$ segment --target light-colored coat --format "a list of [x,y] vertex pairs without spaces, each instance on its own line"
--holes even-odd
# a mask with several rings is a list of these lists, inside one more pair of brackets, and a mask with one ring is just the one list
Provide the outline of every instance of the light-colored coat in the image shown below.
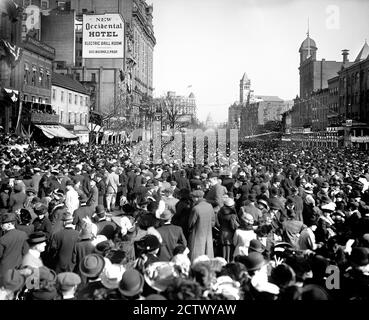
[[196,257],[203,255],[207,255],[210,259],[214,257],[213,245],[212,228],[215,224],[215,215],[213,207],[207,202],[202,198],[193,208],[190,215],[189,220],[189,228],[190,232],[189,241],[190,257],[192,262]]

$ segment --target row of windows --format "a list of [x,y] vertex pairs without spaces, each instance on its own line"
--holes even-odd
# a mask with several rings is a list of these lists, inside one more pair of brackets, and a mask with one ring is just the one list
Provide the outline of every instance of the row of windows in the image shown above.
[[41,87],[48,88],[51,86],[51,80],[50,71],[46,70],[42,68],[38,68],[34,66],[33,66],[31,71],[27,64],[25,64],[24,69],[24,82],[25,84],[29,84],[33,86],[37,86]]
[[[87,97],[78,96],[76,93],[74,96],[74,104],[77,105],[78,105],[78,100],[80,106],[88,106],[88,99]],[[57,91],[56,89],[52,89],[52,98],[54,101],[57,100]],[[65,94],[66,93],[62,90],[60,93],[60,101],[63,102],[64,102]],[[71,105],[73,102],[73,97],[72,93],[68,93],[68,101]],[[79,97],[79,99],[77,98]]]
[[[39,103],[48,104],[49,102],[48,98],[44,98],[40,97],[38,98],[35,96],[28,97],[28,95],[24,95],[23,100],[25,101],[31,101],[37,103]],[[30,97],[30,100],[29,99]]]
[[[60,120],[62,123],[67,122],[64,120],[67,120],[68,124],[83,125],[87,125],[88,123],[88,116],[86,113],[68,112],[68,114],[66,114],[62,111],[60,111]],[[67,119],[63,118],[67,115]]]

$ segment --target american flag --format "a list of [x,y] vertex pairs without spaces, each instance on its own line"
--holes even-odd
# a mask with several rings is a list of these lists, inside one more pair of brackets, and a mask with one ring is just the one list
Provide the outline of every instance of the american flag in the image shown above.
[[23,53],[23,49],[15,45],[13,45],[7,41],[3,40],[1,40],[2,45],[3,47],[7,53],[8,58],[9,58],[12,65],[14,66],[19,62],[21,58]]

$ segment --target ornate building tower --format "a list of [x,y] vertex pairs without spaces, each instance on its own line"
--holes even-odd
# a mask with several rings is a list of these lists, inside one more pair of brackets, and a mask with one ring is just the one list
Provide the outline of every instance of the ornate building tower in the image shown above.
[[246,103],[249,95],[250,91],[251,82],[246,73],[244,73],[242,78],[240,81],[240,104]]

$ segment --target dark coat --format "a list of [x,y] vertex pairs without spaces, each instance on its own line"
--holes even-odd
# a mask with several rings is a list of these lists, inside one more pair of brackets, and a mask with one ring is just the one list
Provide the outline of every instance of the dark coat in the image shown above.
[[22,231],[24,231],[27,235],[28,236],[32,233],[34,232],[34,225],[32,224],[27,225],[17,224],[16,229]]
[[27,235],[25,232],[18,230],[14,229],[5,233],[0,239],[0,280],[7,270],[20,267],[21,265],[23,256],[28,252],[29,247],[27,241]]
[[52,228],[52,233],[55,233],[63,229],[63,222],[62,220],[63,216],[67,211],[67,209],[65,205],[63,204],[59,204],[55,206],[49,215],[49,218],[51,222]]
[[174,249],[179,245],[187,246],[187,241],[184,235],[182,228],[178,226],[171,224],[166,224],[156,229],[160,234],[162,238],[162,246],[160,250],[159,257],[160,261],[170,261],[172,258]]
[[78,231],[82,229],[83,221],[84,218],[89,217],[91,220],[93,213],[94,215],[94,211],[91,207],[87,206],[82,206],[73,212],[73,224],[76,225],[76,230]]
[[79,269],[79,265],[83,258],[89,254],[93,253],[95,249],[95,248],[89,239],[85,239],[87,240],[79,240],[75,245],[73,252],[73,261],[75,265],[75,267],[74,272],[80,275],[82,282],[86,283],[87,279],[81,274],[80,273]]
[[50,220],[48,219],[50,218],[45,217],[42,219],[41,219],[38,217],[34,219],[33,223],[34,227],[34,231],[36,232],[40,231],[45,233],[47,238],[50,238],[52,231],[52,225]]
[[104,180],[102,178],[102,180],[98,182],[96,186],[98,190],[98,204],[100,205],[104,205],[104,199],[106,192],[106,184]]
[[304,204],[302,198],[298,195],[292,195],[291,197],[293,200],[295,206],[294,207],[295,212],[296,216],[296,220],[301,221],[303,221],[303,217],[302,213],[303,213]]
[[234,186],[235,180],[233,178],[225,177],[224,177],[222,181],[222,185],[226,187],[228,192],[232,192],[233,193]]
[[176,177],[177,187],[180,189],[186,189],[190,190],[191,187],[189,181],[186,177],[180,176],[177,179]]
[[207,202],[202,199],[193,207],[189,220],[189,226],[190,232],[189,241],[189,245],[191,260],[192,261],[197,257],[202,255],[206,255],[210,258],[214,258],[212,229],[215,224],[215,215],[213,207]]
[[49,252],[50,260],[54,261],[55,265],[54,269],[57,273],[66,272],[73,272],[75,267],[75,258],[73,255],[75,246],[78,240],[79,232],[71,228],[66,228],[59,231],[52,236],[50,244]]
[[107,221],[106,219],[104,220],[99,221],[96,223],[97,227],[97,235],[103,235],[109,240],[115,239],[114,238],[114,237],[117,227],[115,223],[113,222]]
[[190,180],[190,184],[191,190],[194,190],[201,189],[201,188],[203,184],[203,183],[200,179],[196,179],[194,178]]
[[181,199],[176,205],[176,212],[174,215],[172,219],[172,224],[176,225],[181,227],[186,238],[187,240],[189,236],[189,219],[191,212],[192,207],[192,203],[191,200]]
[[16,212],[15,211],[20,209],[24,207],[23,206],[26,200],[27,196],[25,193],[21,192],[14,192],[10,194],[9,203],[9,207],[10,211]]
[[232,243],[235,230],[239,227],[239,224],[237,215],[234,209],[232,208],[226,207],[222,207],[219,212],[217,216],[220,230],[221,233],[220,238],[222,244],[231,245]]
[[89,198],[87,202],[87,205],[91,207],[93,211],[94,210],[98,204],[99,198],[99,191],[97,187],[95,186],[94,188],[90,189]]

